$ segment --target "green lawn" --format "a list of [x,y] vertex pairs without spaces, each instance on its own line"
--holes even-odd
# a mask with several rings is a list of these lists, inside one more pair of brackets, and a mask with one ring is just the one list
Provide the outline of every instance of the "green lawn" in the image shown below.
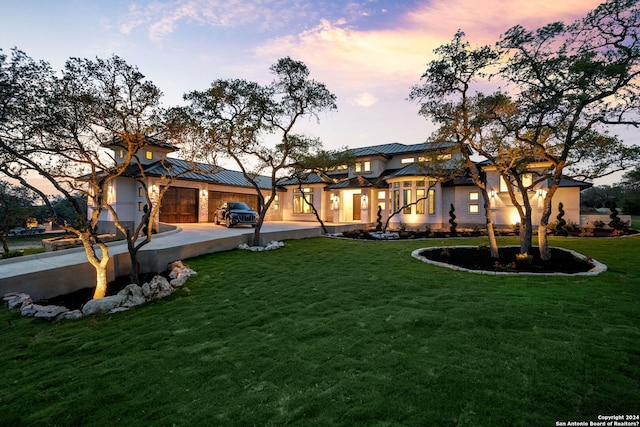
[[[456,272],[417,261],[409,255],[416,248],[445,243],[439,240],[403,242],[365,242],[320,238],[287,242],[282,250],[260,253],[236,250],[187,260],[197,272],[184,289],[166,299],[128,312],[58,324],[20,317],[14,312],[0,311],[0,425],[146,426],[263,425],[555,426],[556,421],[596,421],[598,415],[637,414],[640,410],[640,237],[615,239],[552,239],[552,245],[573,249],[607,264],[609,271],[596,277],[491,276]],[[460,239],[445,244],[480,244],[484,239]],[[500,244],[516,244],[516,239],[502,238]]]

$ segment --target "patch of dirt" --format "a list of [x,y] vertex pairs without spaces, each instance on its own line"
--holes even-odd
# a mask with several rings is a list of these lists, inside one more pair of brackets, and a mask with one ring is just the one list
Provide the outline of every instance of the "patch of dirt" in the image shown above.
[[[92,299],[95,288],[84,288],[71,293],[61,295],[47,299],[34,302],[37,304],[44,305],[55,305],[67,307],[70,310],[80,309],[87,302]],[[130,284],[129,276],[122,276],[107,284],[106,296],[116,295],[120,291]],[[159,273],[140,273],[140,284],[150,282],[152,278]],[[161,275],[168,279],[168,271],[159,275]]]
[[537,247],[532,248],[529,260],[519,260],[515,257],[520,253],[519,247],[499,247],[499,260],[492,258],[488,247],[446,247],[448,248],[426,249],[419,254],[430,260],[450,264],[472,270],[512,272],[557,273],[575,274],[588,271],[595,266],[591,261],[579,258],[567,251],[559,248],[551,248],[551,261],[541,261]]

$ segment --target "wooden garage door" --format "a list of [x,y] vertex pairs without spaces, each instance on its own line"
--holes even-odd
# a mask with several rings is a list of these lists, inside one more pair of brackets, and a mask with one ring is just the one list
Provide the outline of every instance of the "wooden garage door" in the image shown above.
[[159,217],[161,222],[174,223],[194,223],[198,222],[198,189],[175,187],[170,187],[163,196]]

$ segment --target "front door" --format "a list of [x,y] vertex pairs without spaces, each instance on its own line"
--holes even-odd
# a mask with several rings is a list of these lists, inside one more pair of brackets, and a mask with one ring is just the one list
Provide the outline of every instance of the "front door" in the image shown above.
[[353,194],[353,218],[351,218],[355,221],[360,221],[361,219],[361,195],[359,194]]

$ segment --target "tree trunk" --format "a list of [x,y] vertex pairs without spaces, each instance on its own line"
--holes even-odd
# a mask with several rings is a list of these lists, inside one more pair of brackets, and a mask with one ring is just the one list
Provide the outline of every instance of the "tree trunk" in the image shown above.
[[543,201],[543,210],[539,224],[538,231],[538,241],[540,256],[543,261],[547,261],[551,259],[551,253],[548,242],[547,235],[547,229],[552,211],[552,199],[555,192],[558,187],[559,179],[554,177],[554,180],[548,189]]
[[106,295],[107,285],[107,267],[109,259],[108,247],[103,243],[99,242],[95,244],[100,248],[101,254],[101,258],[98,258],[96,251],[91,241],[91,235],[87,232],[83,233],[77,234],[81,241],[86,253],[89,263],[93,266],[96,271],[96,287],[94,292],[93,299],[98,299],[102,298]]
[[9,247],[8,242],[4,233],[0,233],[0,239],[2,242],[3,249],[3,253],[7,254],[10,250]]
[[94,292],[93,299],[98,299],[102,298],[106,295],[107,285],[107,275],[106,268],[96,268],[96,288]]
[[497,259],[499,258],[499,251],[495,234],[491,212],[491,208],[490,199],[488,193],[485,188],[480,188],[484,199],[484,205],[486,221],[491,257]]
[[134,248],[129,251],[131,266],[129,278],[131,284],[140,284],[139,273],[140,268],[139,263],[137,259],[137,255],[138,249]]

